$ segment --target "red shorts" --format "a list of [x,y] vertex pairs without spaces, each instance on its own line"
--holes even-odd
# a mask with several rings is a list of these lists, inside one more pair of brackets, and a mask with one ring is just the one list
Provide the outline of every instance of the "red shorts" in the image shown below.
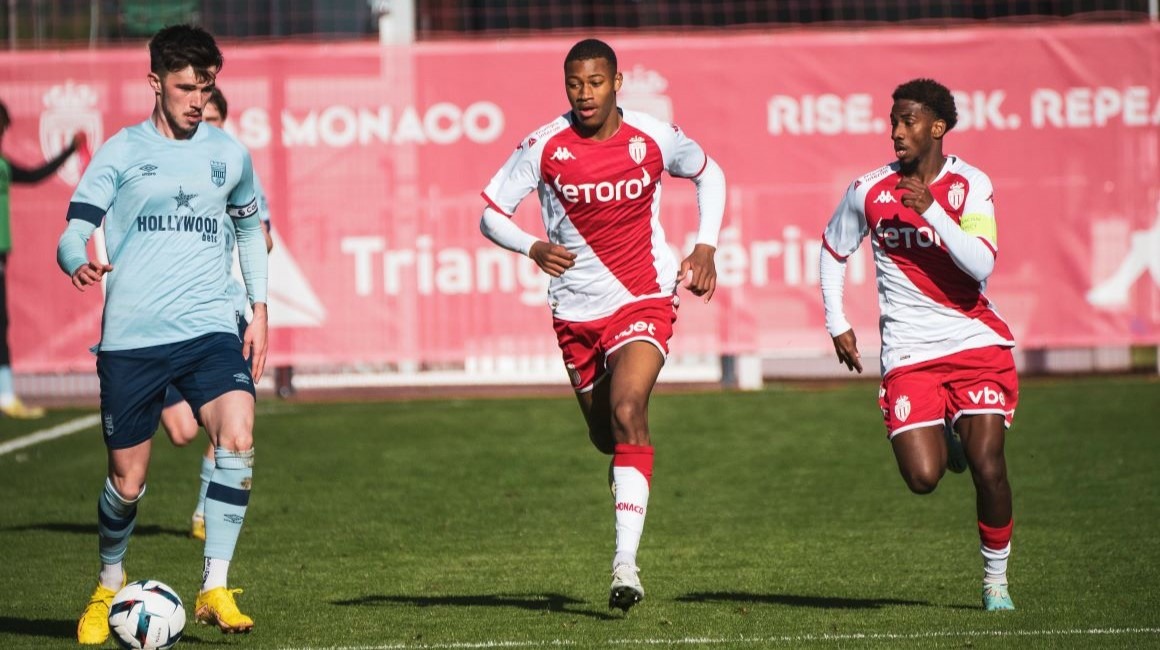
[[953,423],[963,415],[998,414],[1003,416],[1007,427],[1011,426],[1018,399],[1018,380],[1012,354],[1009,348],[995,346],[968,350],[917,364],[894,369],[884,377],[879,393],[879,401],[889,439],[910,429]]
[[673,326],[677,318],[678,299],[675,295],[671,297],[647,299],[627,304],[609,316],[593,321],[578,322],[554,319],[554,326],[567,371],[576,392],[588,392],[605,373],[607,356],[631,341],[646,341],[656,346],[667,359],[668,343],[673,333]]

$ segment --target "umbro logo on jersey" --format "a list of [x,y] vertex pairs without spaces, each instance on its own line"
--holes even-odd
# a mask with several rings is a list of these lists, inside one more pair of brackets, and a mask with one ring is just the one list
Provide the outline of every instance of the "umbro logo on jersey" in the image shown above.
[[883,190],[873,202],[877,204],[881,204],[897,202],[894,196],[887,190]]
[[157,166],[151,164],[147,164],[139,167],[143,174],[143,176],[155,176],[158,168]]
[[574,160],[577,158],[565,147],[557,147],[556,151],[551,155],[550,160],[564,161],[567,160]]

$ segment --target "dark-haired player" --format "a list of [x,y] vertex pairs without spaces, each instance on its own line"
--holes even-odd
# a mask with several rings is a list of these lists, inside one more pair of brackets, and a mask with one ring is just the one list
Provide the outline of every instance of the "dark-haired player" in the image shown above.
[[[166,390],[163,410],[160,417],[162,426],[175,446],[185,446],[197,437],[200,425],[191,407],[179,390],[172,383]],[[215,448],[211,441],[202,457],[197,505],[191,518],[190,536],[195,539],[206,541],[205,513],[206,497],[216,467]],[[228,102],[219,86],[215,85],[206,104],[202,109],[202,122],[222,129],[228,116]],[[270,233],[271,224],[268,203],[258,175],[255,169],[253,180],[258,202],[258,215],[262,225],[267,253],[272,250],[273,242]],[[231,285],[231,294],[234,302],[240,338],[244,338],[246,325],[247,293],[244,283],[233,281]],[[235,258],[233,253],[236,236],[231,219],[225,222],[227,253],[225,262],[232,271]]]
[[[150,85],[156,98],[151,118],[122,130],[100,148],[86,170],[68,208],[68,225],[58,244],[57,262],[81,292],[108,277],[98,356],[103,439],[107,448],[107,475],[98,503],[100,569],[98,584],[78,622],[77,634],[80,644],[103,644],[109,635],[108,612],[114,594],[126,581],[123,561],[146,484],[152,442],[168,385],[175,384],[198,415],[215,447],[215,467],[207,493],[205,546],[201,588],[193,611],[196,619],[230,633],[251,631],[253,619],[240,612],[226,578],[248,506],[253,472],[254,386],[263,371],[267,346],[266,278],[267,254],[258,212],[250,154],[235,138],[200,121],[224,59],[212,36],[200,28],[180,25],[162,29],[150,40]],[[232,219],[243,276],[255,316],[240,341],[227,261],[226,219]],[[104,224],[109,264],[90,261],[85,246],[97,226]]]
[[892,141],[896,161],[858,178],[849,188],[825,230],[819,270],[827,324],[839,361],[852,370],[863,371],[855,336],[842,311],[845,261],[869,234],[875,261],[880,308],[882,385],[878,396],[888,434],[902,477],[913,492],[924,495],[934,490],[960,444],[975,483],[978,526],[984,569],[982,600],[986,610],[1013,610],[1006,575],[1012,527],[1012,499],[1004,454],[1005,432],[1014,417],[1019,386],[1011,350],[1015,343],[1011,331],[982,292],[994,266],[998,247],[992,183],[984,173],[954,155],[943,155],[942,140],[957,122],[954,100],[947,88],[931,79],[916,79],[900,85],[892,94]]
[[[646,513],[653,466],[653,450],[648,423],[648,401],[664,363],[677,314],[677,281],[707,302],[717,286],[714,257],[724,210],[725,182],[721,168],[675,125],[617,107],[616,94],[623,83],[612,48],[597,39],[576,42],[564,60],[564,85],[571,109],[526,137],[482,192],[487,205],[480,224],[484,235],[502,247],[530,257],[550,277],[549,301],[560,348],[594,446],[612,457],[611,477],[617,533],[609,605],[626,610],[643,598],[636,557]],[[694,250],[679,264],[668,247],[659,218],[660,182],[664,171],[675,177],[691,179],[696,185],[700,222]],[[542,240],[522,230],[510,220],[521,200],[537,191],[547,238]]]

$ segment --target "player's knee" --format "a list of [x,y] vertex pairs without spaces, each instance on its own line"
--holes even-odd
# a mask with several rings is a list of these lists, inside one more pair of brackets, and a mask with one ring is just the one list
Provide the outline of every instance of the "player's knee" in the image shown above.
[[244,452],[253,449],[253,438],[252,433],[248,428],[242,427],[235,428],[227,427],[220,432],[218,438],[217,447],[223,449],[234,452]]
[[125,502],[132,502],[138,499],[143,493],[145,484],[143,478],[133,478],[113,475],[109,479],[112,487],[118,497]]
[[624,400],[614,405],[612,414],[614,429],[624,437],[628,439],[633,439],[643,436],[647,437],[647,406],[634,400]]
[[172,443],[178,447],[184,447],[197,438],[198,428],[196,421],[191,424],[187,423],[175,424],[165,424],[165,429]]
[[931,468],[923,468],[925,469],[908,471],[903,472],[903,478],[911,492],[922,495],[931,493],[935,490],[941,477],[941,472]]
[[971,463],[971,470],[973,479],[977,486],[986,488],[1000,485],[1006,482],[1007,478],[1005,463],[1000,459],[987,458]]

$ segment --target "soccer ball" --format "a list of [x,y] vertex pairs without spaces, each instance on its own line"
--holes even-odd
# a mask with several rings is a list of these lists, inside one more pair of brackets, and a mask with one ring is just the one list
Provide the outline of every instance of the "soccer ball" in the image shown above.
[[125,650],[165,650],[175,645],[181,638],[186,616],[181,599],[170,587],[156,580],[142,580],[128,584],[115,595],[109,610],[109,624],[112,637]]

